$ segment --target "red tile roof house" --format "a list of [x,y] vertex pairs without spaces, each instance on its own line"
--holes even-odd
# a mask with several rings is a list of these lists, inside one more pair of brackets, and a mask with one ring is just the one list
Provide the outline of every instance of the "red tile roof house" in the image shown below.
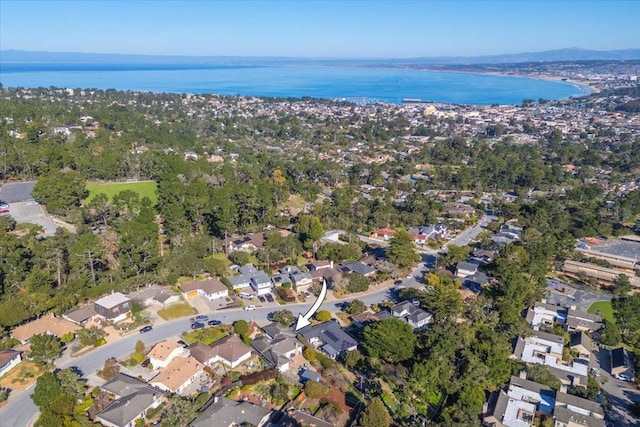
[[229,297],[228,296],[228,288],[217,278],[209,278],[209,279],[191,282],[180,285],[184,297],[187,298],[193,297],[197,295],[201,295],[211,300]]
[[374,230],[373,235],[373,236],[377,238],[381,238],[385,240],[389,240],[391,238],[395,236],[396,231],[388,228],[382,228]]

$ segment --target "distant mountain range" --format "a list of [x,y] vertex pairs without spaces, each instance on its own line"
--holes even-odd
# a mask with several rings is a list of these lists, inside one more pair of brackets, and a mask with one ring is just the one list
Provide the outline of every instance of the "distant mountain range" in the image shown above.
[[361,58],[307,58],[285,57],[252,57],[230,56],[175,56],[85,53],[24,51],[18,50],[0,50],[0,63],[79,63],[164,64],[188,64],[215,65],[226,64],[249,65],[320,64],[329,65],[390,65],[394,66],[403,65],[452,65],[497,64],[541,62],[579,61],[594,60],[640,60],[640,49],[630,49],[606,51],[602,51],[572,48],[537,52],[529,52],[514,54],[490,55],[467,57],[377,58],[373,59]]

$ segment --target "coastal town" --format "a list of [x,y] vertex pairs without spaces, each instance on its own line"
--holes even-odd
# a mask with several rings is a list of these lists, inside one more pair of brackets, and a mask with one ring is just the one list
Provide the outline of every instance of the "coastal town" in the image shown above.
[[[516,66],[499,72],[566,79],[589,88],[589,95],[561,100],[523,100],[521,105],[472,106],[410,101],[401,104],[104,90],[81,88],[0,88],[0,284],[0,425],[207,426],[414,426],[418,425],[555,426],[620,426],[640,423],[640,334],[640,120],[639,61]],[[311,323],[299,328],[299,315]]]

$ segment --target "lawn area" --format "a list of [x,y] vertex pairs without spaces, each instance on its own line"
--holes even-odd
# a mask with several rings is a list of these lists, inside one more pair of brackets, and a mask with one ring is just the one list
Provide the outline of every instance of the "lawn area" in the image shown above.
[[601,317],[615,323],[615,319],[611,302],[607,301],[596,301],[589,307],[588,312],[593,314],[597,311],[601,311],[600,312]]
[[184,303],[178,303],[162,309],[156,313],[165,320],[169,320],[176,319],[193,315],[198,312],[186,302]]
[[190,345],[196,342],[201,342],[206,345],[210,345],[212,343],[221,339],[230,334],[230,328],[227,326],[221,326],[217,327],[210,327],[196,330],[190,332],[186,332],[182,334],[182,339],[189,345]]
[[86,203],[90,202],[93,197],[100,193],[106,194],[111,201],[113,196],[124,190],[132,190],[139,194],[140,198],[147,197],[155,204],[157,201],[157,184],[153,181],[141,181],[137,182],[87,182],[86,186],[89,194],[85,202]]

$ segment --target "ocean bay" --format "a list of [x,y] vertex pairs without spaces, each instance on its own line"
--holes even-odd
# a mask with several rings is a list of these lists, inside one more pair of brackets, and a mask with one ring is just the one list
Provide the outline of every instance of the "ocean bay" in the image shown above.
[[309,97],[368,102],[400,103],[405,98],[448,103],[485,105],[492,104],[520,104],[523,99],[560,99],[588,94],[588,88],[564,82],[512,76],[386,68],[306,65],[267,66],[187,64],[90,64],[2,63],[0,67],[0,83],[7,87],[47,87],[112,89],[139,91],[184,93],[212,93],[224,95],[266,96],[273,97]]

